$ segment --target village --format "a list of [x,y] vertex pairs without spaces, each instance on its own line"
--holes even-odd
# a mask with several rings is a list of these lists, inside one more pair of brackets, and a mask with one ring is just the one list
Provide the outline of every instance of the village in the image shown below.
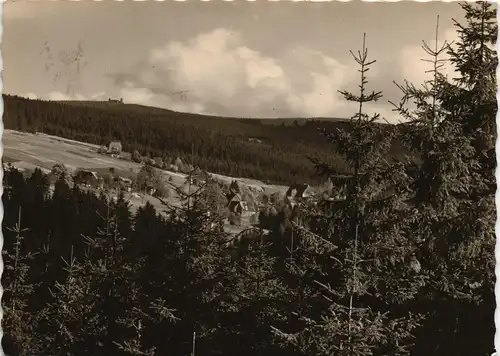
[[[114,192],[116,197],[118,192],[122,192],[132,198],[146,200],[156,199],[164,205],[179,206],[181,199],[178,189],[187,195],[206,185],[208,181],[212,181],[218,189],[220,198],[216,205],[219,214],[226,216],[226,220],[229,225],[242,228],[258,225],[258,214],[261,209],[269,205],[284,203],[293,207],[297,202],[306,200],[314,197],[316,189],[306,183],[291,185],[284,194],[274,193],[271,198],[263,194],[254,194],[259,190],[239,186],[236,180],[232,180],[230,184],[217,180],[215,176],[199,168],[185,163],[178,157],[169,162],[161,157],[152,158],[141,156],[136,152],[130,153],[123,151],[121,142],[113,141],[107,146],[101,146],[98,150],[99,154],[122,160],[131,160],[142,165],[141,169],[134,178],[120,176],[111,167],[108,174],[100,175],[96,171],[86,170],[78,170],[74,176],[74,184],[87,188],[91,188],[97,191],[110,190]],[[184,181],[180,187],[174,183],[172,176],[179,175],[179,173],[187,175]],[[57,174],[58,168],[52,172]]]
[[[97,194],[104,192],[114,199],[121,193],[128,202],[133,212],[148,202],[154,206],[160,213],[166,214],[173,208],[181,207],[185,196],[197,191],[200,187],[209,185],[214,188],[215,201],[212,207],[224,218],[225,229],[233,235],[258,225],[260,212],[285,204],[293,207],[298,201],[306,201],[318,195],[319,189],[306,184],[296,184],[289,187],[278,186],[274,189],[265,189],[263,184],[247,184],[232,178],[210,173],[183,161],[178,157],[171,159],[159,157],[152,158],[140,155],[137,151],[130,153],[124,151],[121,141],[112,141],[107,146],[80,146],[94,153],[93,159],[106,164],[107,168],[90,164],[67,164],[70,160],[45,160],[32,165],[27,164],[25,156],[20,157],[12,165],[27,175],[36,167],[41,168],[49,177],[49,191],[53,191],[57,180],[62,176],[70,187],[76,185],[83,190],[91,190]],[[28,142],[33,143],[35,139],[49,139],[52,145],[63,139],[43,134],[34,134]],[[6,158],[13,155],[7,138],[6,143]],[[128,164],[137,166],[137,168],[124,169]],[[72,150],[78,144],[71,142]],[[42,152],[44,149],[36,150],[33,146],[33,151]],[[47,165],[48,161],[53,161],[52,165]],[[25,145],[24,151],[30,152]],[[11,134],[8,130],[6,138]],[[15,133],[17,137],[21,133]]]

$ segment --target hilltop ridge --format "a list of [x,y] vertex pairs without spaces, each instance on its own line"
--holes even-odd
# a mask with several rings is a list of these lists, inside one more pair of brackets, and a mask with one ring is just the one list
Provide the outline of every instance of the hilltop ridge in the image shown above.
[[321,121],[328,122],[349,121],[345,118],[335,117],[291,117],[287,118],[275,117],[258,118],[248,117],[221,116],[217,115],[191,113],[185,112],[181,112],[169,109],[140,104],[130,103],[111,99],[100,101],[77,100],[53,101],[62,104],[84,107],[90,107],[100,109],[120,110],[125,111],[132,111],[138,113],[171,116],[184,116],[193,119],[199,118],[208,119],[223,119],[245,121],[247,120],[258,121],[262,124],[281,125],[282,123],[286,125],[293,125],[297,122],[303,124],[307,121]]

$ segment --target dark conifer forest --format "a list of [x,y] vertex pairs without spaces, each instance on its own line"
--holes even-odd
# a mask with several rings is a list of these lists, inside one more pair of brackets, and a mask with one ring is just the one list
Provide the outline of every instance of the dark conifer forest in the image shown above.
[[[43,132],[97,144],[118,138],[128,151],[138,150],[151,156],[190,157],[193,143],[195,164],[212,172],[284,182],[331,180],[330,195],[292,205],[285,201],[263,204],[256,226],[237,236],[229,236],[222,228],[222,217],[208,211],[207,195],[202,189],[186,194],[183,207],[162,215],[149,203],[133,214],[122,193],[114,199],[111,191],[99,194],[69,185],[63,174],[51,190],[48,178],[38,168],[30,177],[4,164],[3,199],[3,350],[11,356],[48,355],[296,356],[452,356],[485,356],[494,353],[495,181],[496,100],[497,34],[496,7],[488,2],[461,4],[466,15],[463,23],[456,23],[459,40],[451,46],[423,47],[433,69],[425,88],[399,82],[402,99],[393,106],[406,122],[397,126],[374,124],[380,118],[367,115],[364,104],[382,99],[367,70],[377,65],[369,52],[369,33],[353,56],[359,67],[359,92],[341,92],[345,99],[355,103],[358,109],[349,120],[266,125],[259,120],[212,118],[125,105],[43,102],[5,95],[5,128]],[[456,81],[441,74],[444,55],[456,67]],[[248,138],[258,138],[264,143],[249,142]]]

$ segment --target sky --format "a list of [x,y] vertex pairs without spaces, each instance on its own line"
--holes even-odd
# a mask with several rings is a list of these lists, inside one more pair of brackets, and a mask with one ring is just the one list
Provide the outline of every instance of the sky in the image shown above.
[[349,51],[357,52],[361,47],[365,32],[369,59],[376,61],[368,73],[368,90],[383,91],[382,100],[366,108],[369,113],[377,112],[391,122],[399,121],[388,101],[398,102],[402,95],[394,83],[408,80],[418,85],[428,78],[429,65],[420,60],[426,56],[421,47],[423,39],[433,46],[438,14],[440,18],[439,41],[456,39],[452,18],[463,22],[462,10],[457,3],[435,2],[330,2],[212,1],[162,2],[102,1],[38,1],[17,0],[3,4],[3,31],[2,44],[4,93],[51,100],[102,100],[123,98],[124,102],[161,107],[179,111],[234,117],[351,117],[356,107],[341,97],[339,90],[356,90],[360,80],[357,65]]

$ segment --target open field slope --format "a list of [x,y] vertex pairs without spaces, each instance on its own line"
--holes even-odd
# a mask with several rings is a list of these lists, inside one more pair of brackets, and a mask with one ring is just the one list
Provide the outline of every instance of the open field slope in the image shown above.
[[[317,183],[321,180],[317,175],[308,157],[319,157],[333,164],[340,172],[345,171],[345,165],[336,153],[332,152],[326,140],[318,132],[318,126],[331,130],[338,128],[349,128],[349,123],[344,120],[308,119],[297,120],[291,119],[244,119],[215,117],[183,113],[137,105],[106,102],[55,102],[26,99],[14,96],[4,95],[5,110],[4,117],[4,128],[30,132],[41,132],[97,145],[106,144],[113,140],[121,141],[125,150],[131,152],[137,150],[140,154],[172,161],[178,157],[211,172],[231,176],[246,177],[281,184],[291,184],[301,182]],[[399,153],[399,146],[395,144],[394,153]],[[392,126],[386,125],[388,130],[393,130]]]

